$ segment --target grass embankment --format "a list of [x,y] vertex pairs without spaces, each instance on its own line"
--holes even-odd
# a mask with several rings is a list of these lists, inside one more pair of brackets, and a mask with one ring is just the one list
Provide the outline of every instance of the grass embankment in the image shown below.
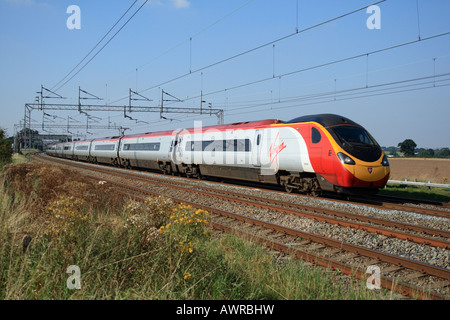
[[[238,299],[379,299],[379,293],[366,289],[365,282],[341,284],[339,273],[317,268],[311,268],[291,259],[276,259],[262,247],[230,235],[222,235],[211,232],[208,225],[209,217],[207,212],[182,205],[178,205],[165,198],[148,198],[145,204],[123,198],[106,184],[94,183],[82,178],[74,172],[54,166],[30,163],[9,165],[5,168],[0,186],[0,299]],[[79,267],[80,275],[72,284],[80,283],[81,289],[68,289],[67,282],[74,273],[67,273],[68,267],[74,265]]]
[[12,160],[11,158],[13,164],[14,163],[22,163],[27,161],[27,159],[25,155],[17,153],[15,153],[14,155],[13,153]]
[[450,189],[446,188],[432,188],[417,186],[409,186],[391,185],[387,185],[385,189],[380,189],[379,193],[381,194],[402,197],[417,199],[422,199],[443,202],[450,202]]

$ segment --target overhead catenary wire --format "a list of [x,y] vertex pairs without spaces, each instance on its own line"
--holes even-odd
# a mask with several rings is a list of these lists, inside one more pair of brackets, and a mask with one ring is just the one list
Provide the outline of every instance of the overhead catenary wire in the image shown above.
[[[102,50],[114,39],[117,35],[134,17],[145,5],[148,1],[149,0],[145,0],[145,1],[133,14],[119,29],[94,55],[74,74],[66,81],[55,90],[57,91],[59,90],[63,87],[69,82],[85,68]],[[135,4],[133,2],[133,4],[129,9]],[[83,61],[85,60],[84,58]]]
[[[180,47],[188,42],[191,42],[190,45],[192,45],[192,41],[201,34],[207,31],[227,18],[233,15],[237,12],[245,7],[255,0],[248,0],[248,1],[220,18],[199,31],[194,34],[187,39],[183,40],[164,51],[138,67],[138,69],[142,69],[148,65],[169,53],[174,50]],[[123,74],[111,81],[113,82],[117,80],[122,79],[126,76],[134,72],[135,71],[130,71],[130,72]],[[192,55],[190,51],[190,60],[192,59]],[[191,66],[191,60],[190,63]]]
[[[335,86],[333,90],[322,91],[303,95],[285,97],[279,101],[275,101],[271,98],[240,101],[234,101],[229,103],[229,108],[227,108],[227,112],[244,109],[274,104],[280,105],[284,103],[299,101],[305,101],[318,99],[331,96],[334,97],[340,97],[344,95],[348,95],[359,94],[360,91],[376,92],[380,92],[383,90],[390,90],[393,86],[402,85],[394,88],[400,88],[411,87],[425,84],[436,83],[447,81],[450,81],[450,73],[444,73],[444,74],[415,78],[400,80],[400,81],[380,83],[375,85],[354,87],[345,89],[337,90]],[[421,81],[428,80],[433,79],[426,82],[418,82]],[[336,82],[337,78],[333,80]],[[218,104],[222,104],[219,101]],[[449,78],[442,78],[447,77]]]
[[[336,98],[350,96],[354,96],[363,93],[365,96],[368,93],[380,93],[390,90],[407,88],[426,85],[430,85],[435,83],[446,82],[450,81],[450,72],[438,75],[432,75],[424,77],[408,79],[392,82],[383,83],[375,85],[358,87],[340,90],[327,91],[293,97],[287,97],[279,102],[267,101],[263,103],[259,102],[259,103],[238,104],[227,111],[232,111],[268,105],[271,104],[279,104],[295,102],[312,101],[324,98]],[[429,80],[430,81],[422,82],[425,80]]]
[[[387,1],[388,0],[381,0],[376,2],[343,14],[316,24],[301,30],[297,30],[294,32],[281,37],[250,49],[202,67],[195,70],[191,70],[188,72],[168,80],[142,90],[139,92],[141,93],[157,88],[161,87],[170,83],[177,81],[186,77],[208,69],[243,56],[259,50],[266,47],[274,45],[279,42],[286,40],[290,38],[304,33],[315,29],[325,25],[344,18],[364,10],[373,5],[377,5]],[[126,96],[125,96],[118,99],[113,102],[114,103],[118,102],[127,98]],[[190,41],[189,39],[186,41]]]
[[86,55],[69,73],[56,84],[53,86],[52,90],[65,80],[71,73],[83,63],[87,58],[111,32],[123,18],[131,9],[137,2],[139,0],[135,0],[133,3],[124,13],[109,30]]
[[[438,88],[450,86],[450,84],[444,82],[450,81],[450,79],[445,77],[449,77],[450,73],[436,74],[433,68],[433,74],[429,76],[384,83],[367,86],[365,85],[360,87],[337,91],[328,91],[294,97],[288,97],[284,99],[276,101],[259,100],[251,102],[247,104],[237,102],[233,104],[233,108],[228,110],[225,114],[228,116],[245,114],[255,112],[246,110],[257,108],[260,112],[271,110],[271,105],[278,105],[277,109],[285,109],[297,107],[327,103],[333,100],[341,101],[357,99],[395,93],[416,91],[433,88]],[[154,127],[162,126],[165,124],[159,120],[157,121],[148,123]],[[196,116],[185,115],[182,117],[188,119]],[[171,120],[181,121],[179,117]],[[144,126],[136,126],[135,129],[138,129]],[[426,82],[418,82],[424,80],[431,80]],[[446,55],[438,58],[447,57]],[[437,85],[439,82],[444,84]],[[290,106],[285,104],[291,103]],[[192,99],[188,97],[186,100]],[[444,79],[436,80],[440,78]]]
[[[296,101],[289,101],[294,104],[282,106],[277,107],[277,110],[302,107],[303,106],[309,106],[337,101],[345,101],[370,97],[400,93],[419,91],[428,89],[441,88],[450,86],[450,83],[445,83],[438,85],[435,83],[442,82],[449,82],[450,78],[440,80],[424,82],[424,83],[406,85],[392,88],[387,88],[370,91],[366,93],[358,93],[358,92],[334,96],[334,92],[323,93],[323,96],[318,95],[314,100],[303,99],[307,102],[300,103],[300,98]],[[242,111],[245,109],[252,109],[249,107],[239,107],[241,108],[236,108],[226,113],[227,116],[240,115],[254,113],[254,110],[250,110]],[[265,104],[261,104],[253,107],[258,107],[258,112],[273,110],[268,106],[273,103],[267,103]],[[350,89],[348,91],[369,89],[365,87]],[[282,104],[287,102],[283,101],[274,103]],[[232,111],[238,111],[233,113]],[[417,88],[410,88],[415,87]]]
[[[277,105],[277,110],[316,105],[336,101],[346,101],[370,97],[380,96],[406,92],[414,92],[434,88],[441,88],[450,86],[450,73],[434,75],[378,84],[367,87],[365,86],[336,91],[328,91],[294,97],[289,97],[279,101],[269,101],[259,100],[252,104],[237,103],[233,108],[229,109],[226,113],[227,116],[253,114],[256,107],[259,112],[272,111],[271,104]],[[193,115],[185,115],[171,120],[186,121],[193,118],[197,119],[207,119],[203,116]],[[165,126],[165,122],[160,119],[148,123],[153,128]],[[135,131],[144,126],[135,126]]]
[[[443,79],[436,81],[436,78],[450,76],[448,73],[436,75],[434,70],[432,76],[409,79],[373,85],[366,84],[361,87],[344,90],[328,92],[324,92],[274,101],[271,99],[269,103],[259,99],[258,103],[251,105],[237,104],[234,108],[227,110],[225,115],[229,116],[254,112],[255,111],[249,111],[243,112],[244,109],[259,108],[258,111],[266,111],[271,109],[260,109],[271,104],[280,106],[276,109],[281,109],[325,103],[335,101],[349,100],[386,94],[390,94],[422,90],[434,87],[445,87],[450,85],[450,84],[435,85],[439,82],[450,81],[450,79]],[[307,71],[363,57],[370,55],[387,51],[444,36],[450,35],[450,31],[423,38],[414,40],[365,53],[302,69],[275,76],[280,79],[280,78]],[[212,95],[222,92],[228,92],[235,89],[259,83],[266,81],[273,80],[273,76],[262,79],[220,90],[203,94],[203,96]],[[430,79],[433,80],[425,83],[420,83],[404,85],[391,88],[386,87],[425,80]],[[296,102],[294,105],[281,107],[282,104],[290,103]],[[199,96],[183,99],[186,101],[199,98]],[[360,93],[365,89],[369,92]],[[423,86],[419,88],[410,88],[419,86]],[[301,104],[298,103],[306,101],[308,102]],[[423,87],[431,83],[433,85]],[[238,110],[238,114],[232,112]]]
[[[277,75],[270,76],[237,85],[223,89],[213,91],[204,93],[203,91],[202,96],[204,97],[214,95],[219,93],[228,92],[245,87],[254,85],[273,80],[274,79],[279,79],[290,76],[326,67],[345,62],[358,59],[372,55],[388,51],[422,42],[450,35],[450,31],[441,33],[423,38],[410,41],[367,52],[344,58],[335,60],[320,64],[292,71]],[[197,95],[184,100],[184,101],[195,99],[197,99],[201,96]],[[369,87],[367,78],[365,87]],[[366,72],[368,75],[368,71],[366,68]]]
[[[450,81],[450,73],[442,73],[444,74],[432,75],[423,77],[407,79],[391,82],[382,83],[374,85],[357,87],[335,91],[336,90],[330,91],[320,92],[298,96],[290,97],[277,101],[267,100],[260,100],[244,102],[236,102],[233,107],[227,110],[227,115],[241,114],[242,110],[258,108],[258,111],[267,110],[262,108],[274,104],[281,106],[288,103],[295,103],[292,107],[303,105],[329,102],[333,99],[340,100],[347,100],[380,95],[388,93],[395,93],[409,91],[421,90],[434,87],[441,87],[450,85],[445,83]],[[301,102],[308,102],[304,104],[298,104]],[[239,111],[239,113],[231,113],[235,111]],[[440,86],[436,85],[438,83],[442,83]],[[326,101],[323,99],[329,99]]]

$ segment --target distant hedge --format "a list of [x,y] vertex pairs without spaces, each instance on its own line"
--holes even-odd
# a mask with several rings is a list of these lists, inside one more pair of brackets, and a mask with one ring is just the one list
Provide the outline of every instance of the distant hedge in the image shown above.
[[13,151],[10,141],[6,139],[5,135],[5,131],[2,129],[0,129],[0,163],[5,163],[10,162],[12,157]]

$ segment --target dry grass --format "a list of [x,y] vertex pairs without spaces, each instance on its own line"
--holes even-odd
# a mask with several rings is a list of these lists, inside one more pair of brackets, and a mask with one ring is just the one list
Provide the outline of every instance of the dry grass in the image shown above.
[[37,163],[22,163],[18,164],[12,164],[5,166],[3,175],[7,185],[7,189],[11,194],[18,195],[25,199],[28,204],[28,208],[35,214],[40,214],[44,212],[48,204],[59,199],[63,196],[69,198],[82,200],[89,204],[94,210],[109,209],[116,209],[123,203],[122,198],[114,189],[106,184],[101,184],[95,183],[71,170],[60,167]]

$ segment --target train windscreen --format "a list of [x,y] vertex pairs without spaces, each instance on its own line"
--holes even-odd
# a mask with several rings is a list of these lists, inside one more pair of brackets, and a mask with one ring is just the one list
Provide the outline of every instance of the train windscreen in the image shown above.
[[381,156],[382,151],[380,146],[364,128],[358,126],[340,125],[338,126],[329,127],[328,129],[334,133],[334,136],[343,149],[351,155],[363,161],[370,162],[378,160]]
[[343,143],[355,144],[372,145],[376,145],[376,143],[370,136],[367,131],[360,127],[352,126],[337,126],[333,128],[333,130],[341,141]]

